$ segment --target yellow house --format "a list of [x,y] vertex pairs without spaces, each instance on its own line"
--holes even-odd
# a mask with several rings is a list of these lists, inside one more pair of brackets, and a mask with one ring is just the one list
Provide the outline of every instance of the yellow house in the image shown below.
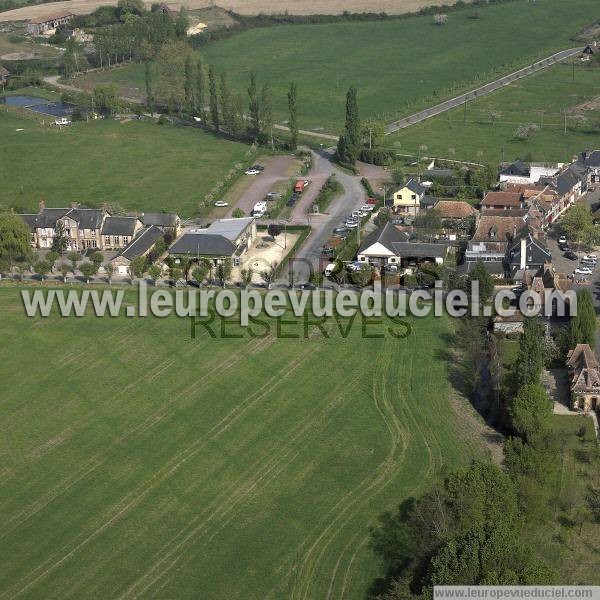
[[408,214],[416,216],[420,209],[420,204],[424,197],[427,190],[418,182],[413,179],[409,179],[405,185],[393,194],[393,205],[395,212]]

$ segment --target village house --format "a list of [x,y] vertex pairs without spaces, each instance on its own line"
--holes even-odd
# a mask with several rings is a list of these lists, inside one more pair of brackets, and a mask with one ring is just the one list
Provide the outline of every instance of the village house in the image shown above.
[[67,250],[84,251],[90,248],[101,250],[119,250],[127,247],[142,230],[153,225],[175,238],[180,230],[180,218],[174,213],[146,213],[139,216],[112,216],[108,213],[106,205],[99,209],[88,208],[74,202],[70,208],[47,208],[42,200],[37,214],[19,214],[20,218],[28,225],[31,235],[31,245],[36,248],[51,248],[56,234],[57,225],[61,223],[67,242]]
[[179,235],[181,227],[181,222],[180,218],[177,214],[173,213],[149,212],[144,212],[135,216],[137,216],[145,227],[154,225],[163,229],[170,231],[174,239]]
[[393,195],[393,207],[394,211],[400,214],[412,215],[413,217],[417,215],[421,207],[421,203],[426,194],[426,188],[417,181],[411,178],[407,181],[405,185],[398,190]]
[[216,265],[226,259],[231,259],[234,265],[239,265],[241,256],[250,248],[257,235],[255,219],[251,217],[222,219],[213,222],[207,229],[197,230],[186,233],[179,237],[169,249],[169,255],[176,257],[209,258]]
[[508,273],[516,280],[520,280],[520,274],[522,274],[527,270],[532,270],[536,271],[543,270],[545,264],[551,263],[552,257],[550,252],[543,241],[530,227],[521,230],[509,245],[507,250],[506,265]]
[[102,238],[102,247],[106,250],[113,250],[122,249],[126,247],[143,227],[142,223],[137,217],[117,216],[107,216],[104,221],[101,232]]
[[587,413],[591,410],[596,410],[599,408],[600,390],[600,367],[596,355],[588,344],[578,344],[575,348],[568,353],[566,363],[569,374],[571,398],[571,407],[573,410],[580,411]]
[[499,172],[499,179],[500,187],[504,188],[505,185],[510,183],[517,184],[536,184],[542,176],[554,176],[559,172],[564,163],[525,163],[521,160],[517,160],[512,163],[502,166]]
[[523,216],[509,216],[504,213],[509,211],[497,211],[501,214],[481,214],[474,235],[468,243],[465,253],[465,260],[464,271],[469,273],[477,262],[481,262],[489,273],[494,277],[505,277],[505,261],[508,249],[517,236],[527,225]]
[[39,212],[35,215],[31,214],[19,215],[29,227],[31,232],[31,245],[40,248],[51,248],[55,237],[57,224],[61,223],[67,242],[67,250],[85,250],[89,248],[102,248],[101,230],[105,219],[108,214],[105,209],[91,209],[79,204],[75,203],[69,208],[46,208],[43,200],[39,206]]
[[142,229],[132,241],[116,256],[110,261],[113,266],[116,274],[123,276],[129,275],[131,262],[137,257],[142,256],[146,256],[151,250],[159,239],[164,235],[164,231],[159,227],[152,225]]
[[390,222],[372,232],[362,243],[357,254],[358,261],[371,264],[373,266],[380,268],[387,265],[397,265],[404,268],[416,265],[421,262],[432,262],[442,265],[449,251],[448,245],[441,243],[424,243],[412,241],[409,233],[400,230]]
[[525,202],[521,193],[500,191],[489,191],[481,202],[482,210],[490,209],[491,210],[498,210],[521,209],[525,207]]
[[468,202],[456,200],[439,200],[434,206],[433,208],[441,219],[444,227],[448,229],[457,227],[467,219],[475,219],[479,214],[477,210],[470,204]]
[[596,184],[600,184],[600,150],[596,150],[591,152],[585,151],[580,154],[577,161],[585,171],[585,175],[588,186],[595,186]]
[[29,20],[27,24],[27,30],[30,35],[52,35],[57,28],[70,22],[73,18],[75,14],[68,12],[65,12],[48,15],[40,18]]

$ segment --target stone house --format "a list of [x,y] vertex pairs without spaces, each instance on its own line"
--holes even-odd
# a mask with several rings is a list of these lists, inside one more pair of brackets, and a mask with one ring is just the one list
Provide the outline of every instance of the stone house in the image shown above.
[[591,410],[597,410],[600,406],[600,367],[596,355],[588,344],[578,344],[575,348],[568,353],[566,363],[569,374],[571,397],[571,409],[587,413]]

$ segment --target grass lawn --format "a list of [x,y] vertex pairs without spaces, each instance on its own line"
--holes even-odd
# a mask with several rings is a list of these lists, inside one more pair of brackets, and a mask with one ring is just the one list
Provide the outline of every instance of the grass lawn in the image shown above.
[[[274,331],[263,339],[212,339],[200,329],[192,341],[188,319],[25,318],[17,286],[0,287],[2,392],[3,434],[0,438],[2,493],[0,497],[0,598],[192,598],[215,599],[363,598],[379,568],[368,546],[368,527],[379,514],[476,453],[450,404],[446,354],[449,324],[445,319],[415,319],[408,339],[363,339],[357,322],[348,338],[275,339]],[[284,326],[284,332],[303,332],[301,327]]]
[[[479,162],[486,160],[494,162],[504,159],[508,160],[529,155],[536,161],[551,160],[566,161],[582,149],[600,147],[600,100],[594,106],[583,109],[580,105],[600,97],[600,68],[576,66],[574,82],[572,65],[560,64],[467,105],[466,124],[464,120],[464,106],[414,126],[387,138],[387,144],[405,153],[416,153],[420,145],[426,145],[428,153],[434,156],[472,160]],[[514,133],[518,125],[533,123],[540,127],[527,141],[515,140]],[[587,121],[582,125],[576,126],[577,115],[583,115]],[[564,115],[567,111],[568,132],[564,135]],[[491,113],[497,113],[493,122]]]
[[598,445],[594,433],[592,419],[580,416],[553,416],[553,428],[556,444],[560,449],[560,463],[555,474],[549,479],[545,491],[550,499],[549,522],[543,527],[533,525],[528,533],[534,547],[540,552],[541,556],[559,572],[561,583],[574,585],[589,584],[600,585],[600,575],[598,571],[598,561],[600,557],[600,548],[597,542],[600,535],[600,525],[586,509],[586,499],[591,485],[598,487]]
[[183,216],[190,216],[196,212],[199,203],[235,164],[247,161],[248,146],[219,139],[197,129],[158,125],[150,121],[119,122],[110,120],[74,124],[64,130],[42,125],[27,111],[19,112],[0,108],[0,161],[4,174],[0,188],[0,205],[28,211],[36,210],[40,199],[45,199],[48,206],[65,206],[74,201],[97,206],[104,202],[116,202],[128,210],[177,211]]
[[55,47],[34,42],[25,37],[24,27],[22,32],[0,34],[0,59],[6,56],[5,60],[9,60],[16,53],[24,53],[36,59],[49,58],[59,58],[61,55],[60,51]]

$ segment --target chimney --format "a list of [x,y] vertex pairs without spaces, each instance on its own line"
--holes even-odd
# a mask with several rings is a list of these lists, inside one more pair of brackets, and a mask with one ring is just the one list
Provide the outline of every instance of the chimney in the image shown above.
[[520,241],[520,269],[525,269],[526,267],[526,259],[527,245],[527,241],[526,237],[522,237]]
[[45,202],[43,198],[39,203],[39,212],[42,212],[45,208]]

